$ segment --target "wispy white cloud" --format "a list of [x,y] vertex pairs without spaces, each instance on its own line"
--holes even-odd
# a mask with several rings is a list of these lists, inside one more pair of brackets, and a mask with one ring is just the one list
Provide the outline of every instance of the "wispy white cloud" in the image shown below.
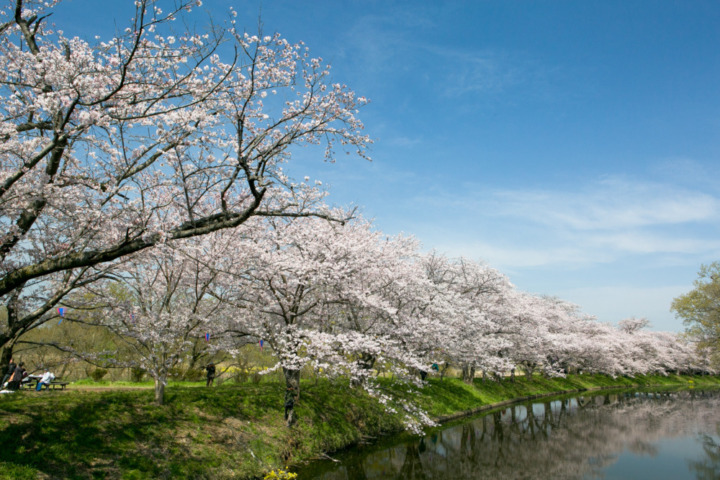
[[701,162],[693,158],[680,156],[678,157],[670,157],[663,159],[656,164],[653,169],[654,173],[664,178],[672,178],[674,183],[685,185],[689,188],[696,189],[703,189],[717,192],[720,191],[720,165],[717,161],[707,162]]
[[398,136],[393,138],[388,139],[387,144],[393,147],[407,148],[411,147],[415,147],[419,146],[423,144],[424,140],[423,138],[417,137]]
[[611,261],[613,256],[596,250],[570,245],[559,245],[552,247],[542,247],[532,245],[532,240],[525,244],[504,242],[493,243],[478,241],[454,241],[450,239],[437,238],[433,246],[437,250],[453,256],[462,256],[474,259],[481,259],[496,267],[510,271],[519,268],[538,267],[561,264],[586,265]]
[[512,58],[509,54],[491,50],[468,52],[457,50],[443,52],[443,61],[446,65],[445,70],[445,77],[441,79],[445,87],[442,92],[446,96],[461,96],[477,93],[496,93],[526,82],[528,78],[534,76],[528,67],[528,62]]
[[616,231],[616,230],[680,224],[684,223],[716,221],[720,218],[720,199],[709,194],[677,187],[667,184],[651,183],[614,177],[605,179],[575,191],[517,191],[507,190],[494,192],[488,200],[497,207],[496,214],[526,219],[538,223],[544,223],[550,227],[577,230]]
[[344,49],[337,51],[336,55],[352,58],[351,68],[366,82],[388,82],[410,70],[414,71],[415,81],[413,88],[417,88],[419,83],[424,83],[432,95],[447,98],[495,97],[512,89],[513,96],[504,99],[511,102],[519,96],[548,97],[548,85],[556,83],[564,68],[555,65],[547,65],[524,51],[499,48],[459,45],[451,40],[441,41],[433,34],[438,28],[435,9],[418,6],[411,10],[404,8],[388,8],[385,14],[374,13],[358,17],[345,33]]
[[697,238],[689,232],[678,233],[621,232],[604,235],[592,236],[588,235],[587,239],[591,245],[598,249],[607,248],[617,251],[638,254],[671,253],[682,254],[695,254],[699,252],[720,251],[720,239],[710,238]]
[[444,192],[432,191],[414,196],[414,202],[430,209],[444,209],[451,213],[445,217],[443,230],[456,232],[451,239],[439,232],[431,240],[436,247],[452,254],[482,258],[499,267],[514,268],[554,265],[583,265],[607,263],[634,255],[674,255],[708,257],[720,251],[720,198],[709,193],[695,191],[665,183],[650,182],[618,177],[607,178],[564,190],[536,190],[488,189],[467,185],[462,191]]
[[407,69],[421,61],[423,54],[418,44],[417,34],[433,28],[434,22],[431,16],[421,8],[414,10],[390,7],[385,14],[379,13],[367,14],[357,17],[345,32],[345,37],[342,43],[347,51],[337,52],[343,56],[352,57],[354,69],[368,80],[372,77],[378,82],[382,82],[387,75],[391,75],[397,72],[399,68]]

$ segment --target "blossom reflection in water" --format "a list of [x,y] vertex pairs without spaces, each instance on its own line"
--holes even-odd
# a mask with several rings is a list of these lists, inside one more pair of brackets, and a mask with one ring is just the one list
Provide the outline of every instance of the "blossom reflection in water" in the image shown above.
[[462,423],[435,430],[423,438],[400,436],[393,445],[377,445],[339,455],[340,463],[319,463],[302,470],[301,477],[328,480],[383,479],[607,479],[720,479],[720,392],[685,391],[656,393],[614,392],[557,399],[505,408]]

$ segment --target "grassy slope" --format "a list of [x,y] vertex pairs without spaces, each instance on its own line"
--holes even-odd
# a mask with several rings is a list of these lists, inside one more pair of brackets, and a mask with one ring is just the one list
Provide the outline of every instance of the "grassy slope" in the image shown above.
[[[230,385],[209,389],[194,386],[172,386],[168,388],[166,405],[159,407],[152,404],[152,390],[72,390],[53,392],[22,392],[0,397],[0,478],[174,478],[248,478],[293,462],[300,462],[358,442],[367,436],[376,436],[396,431],[402,427],[399,418],[388,414],[372,399],[342,383],[304,382],[301,401],[297,408],[300,420],[292,430],[283,426],[283,387],[273,383]],[[582,375],[564,379],[520,378],[514,382],[465,384],[456,379],[432,380],[421,393],[401,391],[420,404],[436,419],[514,398],[566,391],[613,386],[654,385],[688,385],[689,378],[672,376],[623,379]],[[694,377],[693,384],[720,386],[720,378]]]

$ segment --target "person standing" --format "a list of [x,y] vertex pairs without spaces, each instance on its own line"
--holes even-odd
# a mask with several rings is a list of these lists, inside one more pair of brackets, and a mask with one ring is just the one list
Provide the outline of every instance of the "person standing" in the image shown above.
[[4,387],[6,382],[7,382],[12,375],[16,367],[16,364],[14,363],[14,359],[11,358],[5,374],[2,379],[2,382],[0,382],[0,388]]
[[207,381],[206,386],[209,386],[208,387],[212,385],[215,377],[216,372],[216,368],[213,362],[211,362],[204,368],[207,372]]
[[19,390],[21,383],[23,379],[27,374],[26,370],[24,368],[24,363],[20,362],[14,370],[13,373],[9,379],[7,389],[10,390]]

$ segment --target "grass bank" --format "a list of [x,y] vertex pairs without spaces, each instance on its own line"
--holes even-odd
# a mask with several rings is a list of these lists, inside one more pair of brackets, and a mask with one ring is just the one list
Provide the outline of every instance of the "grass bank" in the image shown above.
[[[206,478],[211,479],[260,477],[266,472],[290,464],[303,462],[373,437],[399,431],[403,426],[399,416],[389,414],[373,399],[341,382],[320,381],[303,383],[301,402],[296,408],[300,421],[291,429],[285,428],[283,420],[283,387],[280,383],[228,384],[209,389],[191,385],[174,384],[168,387],[166,406],[152,404],[152,389],[104,388],[72,388],[66,391],[24,392],[0,396],[0,478],[25,479],[47,478],[106,479]],[[562,392],[611,387],[656,386],[720,386],[720,379],[712,377],[655,376],[613,379],[605,376],[580,375],[552,379],[537,377],[484,383],[478,379],[472,386],[455,379],[432,379],[421,392],[410,392],[389,382],[383,386],[408,400],[416,401],[434,418],[452,418],[461,413],[521,397],[530,397]]]

